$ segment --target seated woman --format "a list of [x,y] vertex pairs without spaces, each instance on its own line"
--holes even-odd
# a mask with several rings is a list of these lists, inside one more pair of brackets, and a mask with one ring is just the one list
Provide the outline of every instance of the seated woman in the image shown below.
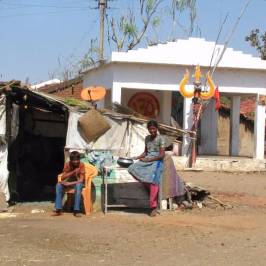
[[136,160],[139,159],[139,161],[131,165],[128,169],[129,172],[134,178],[143,183],[145,187],[149,189],[150,193],[150,205],[151,211],[150,216],[156,216],[157,212],[157,201],[159,189],[159,185],[161,177],[163,170],[163,159],[165,155],[164,145],[164,141],[162,137],[158,133],[158,123],[154,120],[150,120],[147,125],[148,130],[150,134],[145,139],[145,149],[143,153],[136,157],[132,158]]

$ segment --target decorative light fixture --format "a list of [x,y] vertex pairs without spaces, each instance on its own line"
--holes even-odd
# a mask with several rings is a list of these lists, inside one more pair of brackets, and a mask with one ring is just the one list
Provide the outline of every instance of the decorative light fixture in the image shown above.
[[180,83],[180,92],[183,97],[188,98],[192,98],[193,106],[192,104],[193,112],[193,124],[190,130],[193,131],[190,135],[192,144],[191,147],[191,151],[189,159],[189,163],[190,167],[194,167],[196,162],[196,150],[197,130],[199,121],[202,110],[203,103],[202,100],[207,100],[214,96],[215,92],[215,85],[211,77],[209,72],[206,73],[206,80],[205,84],[208,84],[208,89],[205,85],[202,91],[202,87],[201,78],[202,76],[199,65],[195,67],[195,72],[194,76],[195,80],[193,83],[193,88],[186,88],[189,78],[189,73],[188,69]]
[[188,90],[186,87],[187,84],[189,79],[189,73],[188,69],[184,75],[184,76],[179,85],[180,85],[180,92],[183,97],[188,98],[192,98],[193,96],[193,103],[197,103],[199,99],[206,100],[214,96],[215,90],[215,85],[210,75],[209,71],[207,72],[206,77],[207,84],[209,85],[209,90],[207,91],[203,91],[202,88],[201,77],[202,77],[200,69],[200,65],[196,66],[195,71],[194,78],[195,76],[195,81],[193,82],[194,86],[192,90]]

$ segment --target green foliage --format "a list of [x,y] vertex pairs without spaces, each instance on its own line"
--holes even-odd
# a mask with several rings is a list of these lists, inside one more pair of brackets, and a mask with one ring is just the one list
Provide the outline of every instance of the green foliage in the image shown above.
[[254,111],[246,114],[248,117],[254,118],[255,116],[255,112]]
[[146,3],[146,12],[148,15],[151,11],[152,12],[153,9],[156,3],[156,1],[154,0],[147,0]]
[[65,81],[75,77],[79,75],[79,73],[83,68],[83,70],[93,65],[98,61],[99,55],[98,41],[96,37],[96,39],[91,39],[90,45],[88,51],[83,55],[81,59],[78,60],[72,56],[71,57],[72,60],[69,59],[67,64],[62,64],[62,59],[58,58],[58,68],[53,71],[49,73],[49,78],[54,79],[52,78],[59,77],[61,81],[62,80]]
[[172,14],[175,14],[176,11],[182,12],[183,11],[193,3],[191,2],[195,2],[196,1],[184,0],[172,0],[172,10],[174,13]]
[[153,18],[151,22],[152,26],[154,27],[158,27],[159,26],[161,21],[159,17],[157,16]]
[[[186,10],[190,11],[189,12],[190,24],[186,31],[189,36],[191,35],[194,29],[194,24],[196,17],[196,4],[197,0],[139,0],[140,11],[138,23],[136,23],[136,16],[134,10],[128,9],[127,14],[117,18],[111,17],[113,18],[108,19],[108,38],[110,46],[115,45],[118,51],[125,50],[130,50],[140,43],[144,38],[151,44],[151,36],[147,36],[147,30],[150,26],[156,33],[157,40],[159,35],[155,29],[160,25],[161,17],[157,15],[160,10],[163,15],[163,9],[166,9],[162,5],[163,1],[169,9],[170,8],[172,16],[173,21],[175,21],[177,16],[176,15],[177,11],[180,13]],[[175,28],[178,23],[173,23]],[[152,43],[156,43],[153,40]]]
[[87,54],[86,52],[80,61],[79,60],[77,67],[78,71],[80,71],[82,69],[88,68],[90,66],[94,65],[97,60],[98,60],[99,54],[98,42],[97,38],[95,39],[91,39],[90,46],[87,52]]
[[221,96],[220,99],[221,104],[226,106],[229,107],[230,107],[231,103],[231,99],[230,98],[225,96]]
[[190,23],[188,31],[188,35],[191,36],[194,30],[194,26],[197,14],[196,11],[196,6],[197,0],[171,0],[172,2],[171,13],[173,21],[176,22],[176,16],[177,12],[181,13],[187,10],[189,11]]
[[253,47],[259,52],[261,59],[266,60],[266,32],[263,33],[265,34],[260,34],[260,30],[259,29],[255,29],[250,32],[249,36],[246,36],[245,40],[249,42],[252,47]]
[[64,101],[64,103],[70,106],[77,107],[79,107],[81,109],[88,109],[88,108],[87,104],[83,101],[79,100],[75,98],[66,98]]
[[[109,17],[106,14],[107,26],[107,39],[111,50],[126,51],[133,49],[144,40],[146,40],[148,44],[158,44],[160,36],[159,27],[165,13],[165,9],[171,10],[172,18],[173,22],[172,27],[172,31],[169,36],[168,40],[172,40],[176,38],[175,33],[175,27],[180,27],[190,36],[194,29],[194,24],[196,16],[196,6],[197,0],[133,0],[140,5],[134,10],[129,8],[126,13],[119,17]],[[63,65],[59,62],[58,70],[56,70],[50,74],[51,78],[59,75],[60,79],[67,80],[78,75],[80,71],[92,66],[99,61],[100,54],[98,40],[92,38],[90,44],[88,51],[78,60],[75,58],[71,59],[72,64],[68,58],[68,62]],[[187,10],[190,18],[190,24],[186,27],[177,22],[177,13],[181,13]]]
[[125,23],[123,31],[124,31],[124,33],[129,35],[130,36],[134,36],[132,35],[136,34],[137,30],[136,25],[135,25],[131,23],[127,22],[128,23]]

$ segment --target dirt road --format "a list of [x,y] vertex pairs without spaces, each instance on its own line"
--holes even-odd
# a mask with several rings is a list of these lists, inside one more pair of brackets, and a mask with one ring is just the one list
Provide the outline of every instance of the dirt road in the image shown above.
[[[0,215],[0,239],[1,243],[0,256],[0,265],[157,265],[266,265],[266,174],[243,174],[239,175],[222,173],[196,173],[186,172],[181,174],[185,180],[207,188],[218,198],[232,205],[233,209],[227,209],[211,207],[186,211],[167,212],[154,218],[150,218],[147,214],[138,212],[113,211],[105,216],[99,212],[88,217],[76,218],[69,214],[65,214],[61,217],[50,217],[52,204],[45,203],[39,204],[25,204],[16,206],[11,214]],[[30,213],[34,209],[42,209],[45,213]],[[16,217],[6,217],[12,214]]]

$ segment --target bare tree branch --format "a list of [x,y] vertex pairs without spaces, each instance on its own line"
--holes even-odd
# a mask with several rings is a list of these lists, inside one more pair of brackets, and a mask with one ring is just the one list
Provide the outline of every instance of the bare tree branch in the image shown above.
[[[196,17],[197,15],[196,10],[196,6],[197,0],[171,0],[172,4],[171,5],[171,14],[173,22],[173,28],[174,28],[176,24],[180,27],[181,27],[184,32],[189,36],[191,36],[194,31]],[[190,21],[189,26],[187,29],[182,25],[178,21],[176,18],[176,13],[179,12],[183,12],[184,10],[188,10],[189,12],[189,19]],[[174,32],[174,29],[172,29],[172,32]]]
[[[145,12],[146,14],[145,18],[143,14],[142,15],[143,27],[141,31],[137,37],[128,45],[128,50],[130,50],[134,48],[135,46],[139,44],[145,33],[150,23],[151,19],[157,10],[158,6],[165,0],[154,0],[155,2],[152,4],[154,5],[146,6]],[[143,8],[145,0],[141,0],[142,4],[142,8],[141,9],[143,13]]]
[[136,21],[134,13],[131,9],[128,10],[128,14],[125,16],[121,16],[116,25],[115,21],[118,21],[114,18],[111,18],[108,22],[108,26],[110,27],[111,35],[110,33],[111,39],[115,44],[117,50],[120,51],[124,49],[128,50],[132,49],[141,42],[150,24],[152,19],[161,3],[166,0],[139,0],[140,8],[140,15],[142,23],[141,29],[139,31]]

